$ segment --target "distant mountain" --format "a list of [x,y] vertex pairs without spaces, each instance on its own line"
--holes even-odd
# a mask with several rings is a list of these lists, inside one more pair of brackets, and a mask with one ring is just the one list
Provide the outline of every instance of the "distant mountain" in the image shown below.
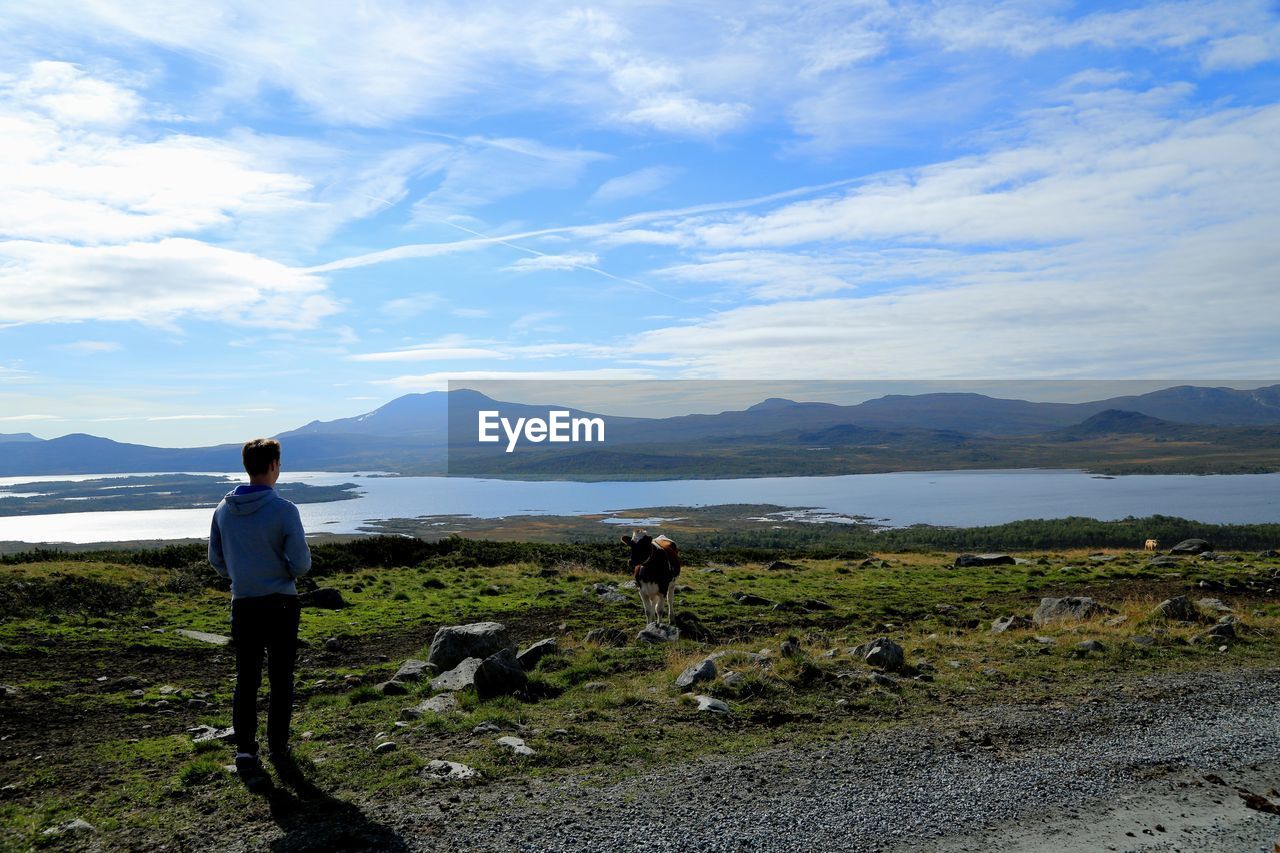
[[[1019,466],[1039,463],[1043,448],[1056,442],[1079,442],[1114,434],[1165,441],[1175,436],[1222,446],[1244,445],[1263,468],[1276,430],[1258,429],[1280,425],[1280,384],[1249,390],[1180,386],[1146,394],[1082,403],[1040,403],[963,393],[890,395],[851,406],[770,398],[741,410],[660,418],[611,417],[548,402],[538,405],[501,402],[473,390],[403,395],[363,415],[307,424],[278,435],[284,443],[284,470],[381,470],[409,474],[444,473],[450,433],[473,444],[479,410],[496,409],[506,418],[545,417],[549,409],[567,409],[573,417],[604,417],[607,425],[608,448],[575,447],[572,467],[559,469],[551,458],[524,458],[523,464],[561,476],[620,459],[619,452],[656,469],[678,457],[687,467],[705,453],[717,456],[717,471],[732,469],[734,454],[752,454],[759,471],[771,464],[769,448],[839,451],[845,460],[891,460]],[[0,436],[0,475],[240,470],[239,444],[197,448],[154,448],[79,434],[46,440],[25,433]],[[498,476],[513,459],[498,445],[487,445],[468,461],[477,472],[487,465]],[[821,470],[821,457],[808,454],[805,470]],[[539,445],[532,450],[563,453],[565,446]],[[498,454],[482,464],[479,457],[490,451]]]
[[1182,424],[1177,424],[1137,412],[1114,409],[1107,409],[1086,419],[1080,423],[1055,432],[1054,436],[1070,439],[1081,438],[1090,438],[1106,435],[1141,435],[1153,437],[1169,437],[1195,430]]
[[43,440],[29,433],[14,433],[12,434],[0,433],[0,443],[15,442],[38,442]]

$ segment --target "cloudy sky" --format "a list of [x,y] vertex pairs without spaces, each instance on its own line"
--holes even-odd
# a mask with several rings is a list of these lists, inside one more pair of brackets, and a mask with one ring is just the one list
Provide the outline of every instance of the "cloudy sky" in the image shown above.
[[510,377],[792,379],[1280,377],[1280,13],[1273,2],[787,2],[505,3],[48,1],[10,6],[0,18],[0,432],[87,433],[171,446],[234,440],[366,411],[401,393],[442,388],[448,380]]

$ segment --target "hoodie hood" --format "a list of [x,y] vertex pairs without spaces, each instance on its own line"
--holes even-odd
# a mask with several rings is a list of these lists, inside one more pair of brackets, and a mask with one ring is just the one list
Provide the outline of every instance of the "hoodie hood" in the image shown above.
[[224,501],[232,513],[236,515],[251,515],[276,498],[276,492],[271,487],[244,493],[240,493],[236,489],[224,495]]

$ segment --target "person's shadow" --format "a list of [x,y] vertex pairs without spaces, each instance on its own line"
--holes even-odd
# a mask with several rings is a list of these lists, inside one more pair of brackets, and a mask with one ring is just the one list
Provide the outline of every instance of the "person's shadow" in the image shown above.
[[332,796],[314,785],[295,762],[290,759],[273,762],[281,786],[272,786],[264,792],[273,818],[285,834],[270,844],[270,850],[297,853],[307,851],[409,851],[402,837],[389,827],[372,821],[356,806]]

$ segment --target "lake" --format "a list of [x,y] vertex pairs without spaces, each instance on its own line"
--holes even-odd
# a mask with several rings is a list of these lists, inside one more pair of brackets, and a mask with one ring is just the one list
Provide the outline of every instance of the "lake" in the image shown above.
[[[886,526],[903,526],[916,523],[973,527],[1031,518],[1051,518],[1075,515],[1106,519],[1163,514],[1213,523],[1263,523],[1280,521],[1280,474],[1244,475],[1138,475],[1103,479],[1080,471],[1021,469],[1011,470],[912,472],[839,476],[650,482],[537,482],[435,477],[386,477],[373,474],[286,472],[284,480],[320,484],[357,483],[364,494],[356,500],[299,505],[305,527],[312,532],[354,533],[369,520],[452,514],[491,518],[533,514],[577,515],[655,506],[700,506],[733,503],[768,503],[791,507],[816,507],[839,517],[869,517]],[[198,509],[91,512],[0,518],[0,541],[85,542],[206,537],[212,510]],[[0,490],[17,483],[103,478],[104,475],[0,478]]]

